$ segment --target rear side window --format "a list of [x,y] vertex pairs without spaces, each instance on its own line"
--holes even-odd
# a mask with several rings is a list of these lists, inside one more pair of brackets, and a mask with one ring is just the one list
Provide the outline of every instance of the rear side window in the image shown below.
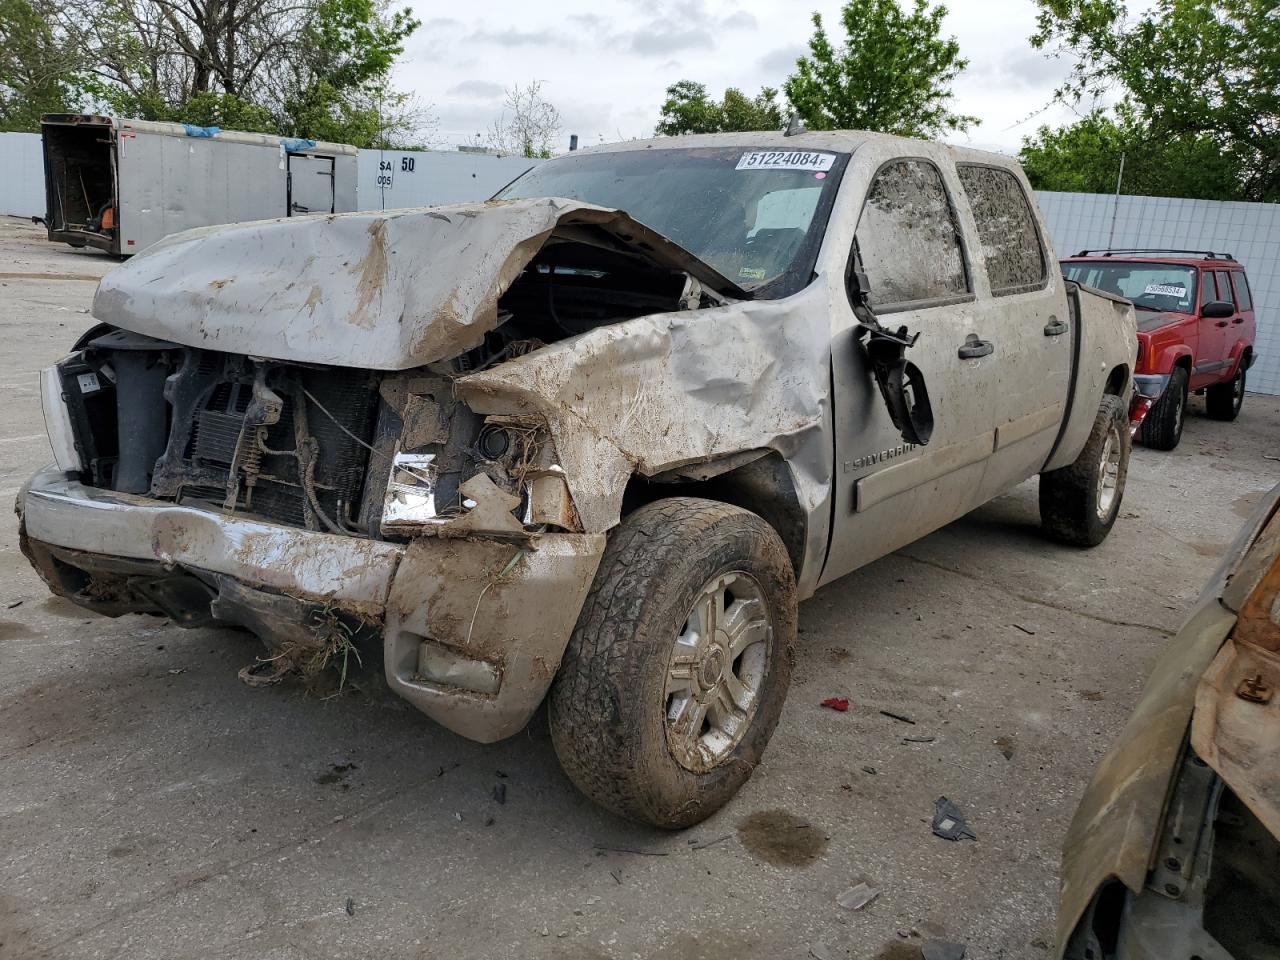
[[1043,285],[1047,277],[1045,257],[1033,213],[1021,184],[1009,170],[977,164],[958,164],[957,171],[963,188],[969,200],[976,221],[983,259],[994,296],[1005,295],[1035,289]]
[[889,307],[927,301],[950,300],[970,293],[955,213],[937,168],[926,160],[906,159],[889,162],[878,172],[870,190],[859,221],[856,238],[862,266],[869,282],[868,302],[871,307]]
[[1253,309],[1251,295],[1246,276],[1242,271],[1232,271],[1231,276],[1235,291],[1237,305],[1240,311],[1249,311]]

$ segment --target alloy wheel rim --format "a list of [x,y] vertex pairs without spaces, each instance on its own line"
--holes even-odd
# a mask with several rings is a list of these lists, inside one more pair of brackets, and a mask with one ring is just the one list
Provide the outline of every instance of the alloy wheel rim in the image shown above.
[[1233,400],[1233,406],[1237,412],[1242,404],[1244,389],[1244,375],[1240,371],[1233,380],[1232,386]]
[[1118,494],[1122,442],[1117,428],[1113,426],[1108,432],[1103,447],[1097,483],[1097,514],[1100,521],[1106,522],[1115,506]]
[[761,699],[772,648],[774,631],[769,607],[761,584],[746,572],[734,571],[717,575],[701,588],[672,647],[664,690],[667,741],[672,756],[682,767],[696,773],[704,773],[724,762],[745,736]]

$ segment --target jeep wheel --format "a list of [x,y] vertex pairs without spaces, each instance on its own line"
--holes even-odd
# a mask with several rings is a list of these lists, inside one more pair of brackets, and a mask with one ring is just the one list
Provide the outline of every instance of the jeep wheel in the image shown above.
[[627,517],[612,534],[551,691],[549,713],[554,746],[566,775],[591,799],[620,815],[662,828],[678,829],[703,821],[731,799],[757,766],[778,720],[789,684],[796,624],[795,582],[789,556],[777,533],[757,515],[731,505],[692,498],[670,498],[646,506]]
[[1096,546],[1106,538],[1118,516],[1123,495],[1131,448],[1129,428],[1124,405],[1119,397],[1106,395],[1103,400],[1088,441],[1075,462],[1068,466],[1042,474],[1040,478],[1039,499],[1042,525],[1047,534],[1062,542],[1079,546]]
[[1222,421],[1235,421],[1241,409],[1246,387],[1246,374],[1242,363],[1234,378],[1226,383],[1210,386],[1206,391],[1206,413],[1212,419]]
[[1163,393],[1144,419],[1138,434],[1139,441],[1145,446],[1158,450],[1173,450],[1178,444],[1182,434],[1188,395],[1188,375],[1185,367],[1175,367],[1168,384]]

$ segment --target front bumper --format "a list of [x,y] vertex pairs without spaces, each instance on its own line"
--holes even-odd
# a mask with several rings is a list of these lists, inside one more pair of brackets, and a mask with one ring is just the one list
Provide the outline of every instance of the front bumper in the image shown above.
[[317,532],[85,486],[52,467],[35,475],[17,497],[25,550],[52,590],[86,607],[111,615],[136,611],[164,612],[188,627],[217,620],[247,626],[271,642],[306,630],[307,612],[321,607],[382,631],[386,679],[393,690],[441,724],[471,739],[490,742],[518,733],[541,702],[553,678],[604,549],[605,535],[543,534],[527,547],[485,540],[421,539],[402,544]]
[[1159,399],[1167,386],[1170,379],[1170,374],[1135,374],[1133,378],[1136,393],[1140,396],[1153,401]]

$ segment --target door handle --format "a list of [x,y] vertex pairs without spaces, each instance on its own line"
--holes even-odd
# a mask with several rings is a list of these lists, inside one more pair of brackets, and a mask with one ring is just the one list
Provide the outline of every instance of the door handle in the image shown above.
[[1228,321],[1222,320],[1215,323],[1215,327],[1224,328],[1228,326]]
[[1245,318],[1241,317],[1237,317],[1230,321],[1234,324],[1242,324]]
[[989,355],[994,352],[994,346],[991,342],[979,339],[976,334],[969,334],[964,344],[959,348],[958,355],[961,359],[974,359]]
[[1048,337],[1058,336],[1067,332],[1069,328],[1067,323],[1062,321],[1055,317],[1051,317],[1043,329],[1044,335]]

